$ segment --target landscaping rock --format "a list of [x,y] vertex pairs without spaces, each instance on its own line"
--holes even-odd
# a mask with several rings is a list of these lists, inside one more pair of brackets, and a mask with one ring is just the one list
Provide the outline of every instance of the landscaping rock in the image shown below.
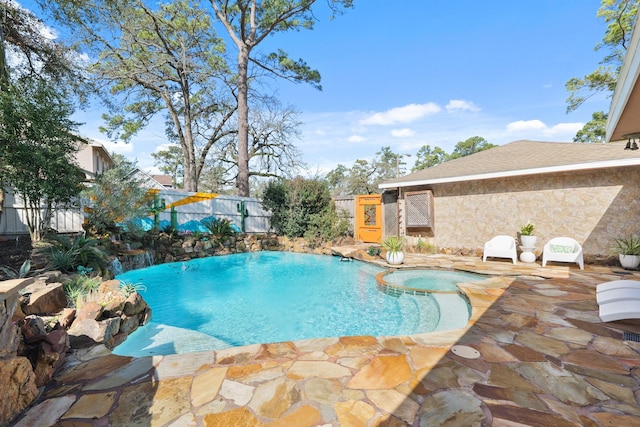
[[141,318],[145,318],[143,314],[139,314],[131,317],[123,316],[122,315],[121,320],[119,332],[128,335],[132,332],[136,330],[141,323]]
[[63,285],[62,283],[51,283],[37,290],[30,295],[29,300],[23,310],[25,314],[50,314],[57,313],[67,306],[67,300]]
[[111,344],[112,337],[118,333],[120,325],[120,318],[112,318],[99,321],[88,319],[74,321],[71,327],[68,331],[70,343],[71,347],[75,349],[82,348],[87,348],[99,344],[104,344],[109,348],[113,348]]
[[87,319],[94,320],[98,320],[101,316],[104,308],[103,308],[102,304],[92,301],[91,301],[84,304],[81,308],[77,310],[76,315],[76,321],[81,321]]
[[9,358],[0,359],[0,377],[2,380],[2,397],[0,400],[0,425],[6,425],[16,417],[34,401],[38,395],[38,389],[36,385],[34,373],[31,364],[27,358],[23,357],[13,357]]
[[63,330],[54,330],[48,334],[39,344],[37,348],[37,353],[34,370],[36,386],[40,387],[48,383],[57,369],[64,363],[66,351],[70,348],[68,333]]
[[120,292],[120,281],[118,280],[108,280],[103,282],[102,282],[98,289],[99,292],[107,295],[110,293],[114,295],[119,294]]
[[58,321],[59,325],[65,330],[69,328],[76,317],[76,309],[74,308],[67,308],[63,309],[59,316]]
[[119,294],[113,296],[107,296],[111,298],[104,306],[102,314],[102,319],[106,318],[115,317],[119,316],[124,308],[126,299],[123,295]]
[[134,292],[129,295],[125,302],[123,311],[126,316],[133,316],[137,314],[141,313],[147,308],[147,304],[142,297],[138,292]]
[[11,297],[4,301],[0,302],[0,357],[7,355],[14,355],[18,347],[19,339],[19,329],[13,322],[13,318],[12,314],[17,306],[17,298]]

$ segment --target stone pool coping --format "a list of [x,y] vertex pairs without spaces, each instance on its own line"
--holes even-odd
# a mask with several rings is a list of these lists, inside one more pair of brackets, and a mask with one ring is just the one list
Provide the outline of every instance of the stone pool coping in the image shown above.
[[[619,279],[626,271],[587,265],[584,272],[569,266],[513,265],[509,262],[491,261],[483,263],[479,258],[410,254],[404,259],[408,267],[449,268],[496,275],[481,283],[465,283],[460,285],[472,304],[471,320],[465,329],[395,337],[340,337],[248,346],[190,354],[136,358],[117,356],[100,347],[75,355],[16,426],[59,425],[229,426],[260,425],[280,426],[437,425],[583,425],[596,426],[613,425],[640,426],[640,344],[622,340],[622,331],[640,333],[640,321],[602,323],[598,317],[594,286],[604,281]],[[453,345],[469,346],[481,353],[480,359],[466,359],[449,351]]]

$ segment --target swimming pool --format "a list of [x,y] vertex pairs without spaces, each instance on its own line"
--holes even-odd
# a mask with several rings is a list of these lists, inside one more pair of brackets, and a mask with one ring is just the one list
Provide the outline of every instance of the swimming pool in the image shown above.
[[465,299],[456,293],[445,295],[389,295],[377,289],[375,275],[386,270],[363,262],[341,262],[338,257],[266,251],[197,259],[182,263],[170,263],[127,272],[118,276],[118,280],[143,284],[147,289],[140,292],[152,309],[152,321],[131,334],[126,341],[114,350],[115,354],[135,356],[170,354],[219,349],[235,346],[325,337],[361,335],[386,336],[407,335],[463,327],[469,320],[469,307]]

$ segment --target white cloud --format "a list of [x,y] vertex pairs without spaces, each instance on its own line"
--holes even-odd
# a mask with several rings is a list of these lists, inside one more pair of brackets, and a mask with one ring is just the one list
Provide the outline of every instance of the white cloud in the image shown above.
[[358,143],[366,141],[366,138],[363,137],[359,135],[353,135],[348,138],[348,141],[354,143]]
[[406,128],[402,128],[404,129],[393,129],[390,134],[394,137],[399,138],[407,138],[415,135],[415,132],[410,129]]
[[426,104],[410,104],[402,107],[398,107],[382,112],[375,113],[359,122],[362,125],[392,125],[398,123],[409,123],[426,116],[438,113],[442,110],[436,103],[428,103]]
[[450,113],[454,113],[460,111],[465,111],[476,112],[480,111],[480,108],[476,106],[473,102],[462,100],[450,100],[446,106],[446,110]]
[[560,134],[564,134],[569,133],[574,134],[584,127],[584,123],[560,123],[548,129],[548,131],[551,135]]
[[550,127],[540,120],[528,120],[526,121],[523,120],[514,122],[508,124],[506,128],[507,132],[512,133],[518,133],[527,132],[533,137],[537,136],[554,137],[561,137],[565,138],[573,135],[585,125],[582,123],[559,123]]
[[163,143],[165,144],[161,144],[155,147],[154,152],[166,151],[170,149],[172,146],[176,146],[176,144],[168,143]]
[[134,153],[135,148],[133,143],[128,143],[120,142],[116,143],[108,140],[98,139],[93,138],[93,140],[101,144],[106,148],[109,153],[114,153],[126,155],[127,154]]
[[542,130],[548,128],[542,121],[538,120],[520,120],[513,122],[509,123],[506,127],[507,131],[512,132],[516,132],[538,130]]

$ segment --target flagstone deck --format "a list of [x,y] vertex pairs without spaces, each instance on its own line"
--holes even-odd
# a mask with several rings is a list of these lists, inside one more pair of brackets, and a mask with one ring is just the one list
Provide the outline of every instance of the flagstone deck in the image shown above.
[[[408,254],[404,265],[463,269],[493,275],[485,282],[461,285],[472,303],[472,319],[465,329],[437,333],[395,337],[341,337],[249,346],[191,354],[138,358],[114,356],[103,348],[77,354],[16,426],[375,426],[620,426],[640,426],[640,343],[623,341],[623,331],[640,333],[640,320],[604,323],[599,318],[594,289],[598,283],[619,278],[630,273],[605,267],[557,265],[543,269],[539,264],[513,266],[508,260],[483,262],[478,258]],[[469,346],[480,354],[478,359],[465,359],[467,347],[450,348],[455,345]]]

